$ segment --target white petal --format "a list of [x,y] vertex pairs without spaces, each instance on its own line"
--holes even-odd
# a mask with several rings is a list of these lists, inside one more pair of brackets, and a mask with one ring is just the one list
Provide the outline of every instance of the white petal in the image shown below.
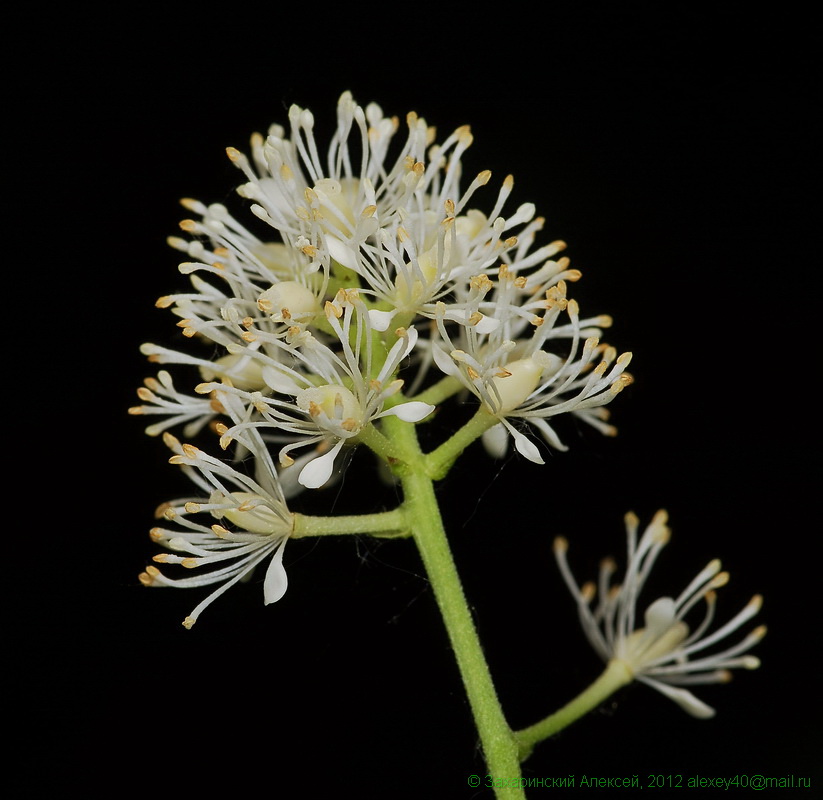
[[307,488],[319,488],[325,484],[330,478],[332,474],[334,466],[334,462],[343,444],[342,439],[328,452],[311,460],[301,471],[298,478],[298,482]]
[[359,269],[359,265],[356,253],[350,247],[340,240],[333,236],[327,235],[325,241],[331,257],[340,264],[357,272]]
[[504,421],[503,423],[514,440],[516,449],[526,458],[534,463],[541,464],[545,464],[536,445],[526,436]]
[[370,322],[373,329],[382,332],[387,330],[396,311],[382,311],[374,309],[368,310],[368,313]]
[[482,442],[486,450],[493,458],[500,459],[504,457],[508,449],[508,432],[502,424],[498,424],[482,434]]
[[278,546],[272,558],[266,573],[264,581],[264,603],[267,605],[278,601],[286,593],[288,582],[286,572],[282,562],[285,543],[285,538],[282,543]]
[[697,698],[690,692],[681,688],[677,688],[643,676],[638,676],[638,679],[646,683],[676,703],[684,710],[692,716],[702,719],[707,719],[715,716],[715,710]]
[[277,478],[286,499],[292,498],[304,491],[306,487],[299,483],[299,476],[304,466],[317,457],[313,449],[298,456],[290,466],[278,469],[277,474]]
[[475,332],[482,334],[486,334],[491,332],[498,328],[500,324],[498,320],[492,317],[484,315],[480,321],[474,326]]
[[529,422],[540,431],[545,441],[551,446],[560,451],[568,451],[569,448],[561,442],[555,431],[551,428],[545,420],[537,417],[529,417]]
[[434,405],[429,404],[417,401],[411,401],[395,406],[379,415],[380,417],[393,415],[406,422],[416,422],[420,421],[430,414],[435,409]]
[[262,367],[262,376],[265,383],[268,387],[279,393],[295,396],[301,391],[301,387],[296,384],[291,377],[283,373],[279,370],[269,365]]
[[433,343],[431,348],[434,362],[441,371],[447,375],[455,376],[460,374],[459,369],[452,359],[436,344]]
[[[418,337],[418,333],[417,329],[413,327],[409,327],[406,331],[405,342],[400,360],[405,359],[411,352],[417,343]],[[390,351],[390,358],[394,348],[404,339],[402,339],[392,347],[392,351]]]

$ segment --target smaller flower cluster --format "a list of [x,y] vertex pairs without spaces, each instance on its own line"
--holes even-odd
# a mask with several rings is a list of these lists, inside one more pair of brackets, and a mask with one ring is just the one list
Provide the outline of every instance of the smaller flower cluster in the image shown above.
[[[696,718],[714,717],[715,711],[683,686],[727,682],[734,668],[755,669],[761,664],[755,656],[746,654],[766,633],[765,625],[757,627],[737,643],[708,656],[702,653],[730,636],[759,612],[763,600],[758,594],[730,620],[709,634],[715,614],[716,590],[728,582],[729,573],[721,571],[720,560],[712,560],[676,598],[662,596],[646,607],[642,623],[638,617],[638,598],[659,554],[670,538],[666,512],[660,510],[638,540],[639,519],[632,513],[626,515],[627,547],[627,565],[622,584],[612,585],[612,578],[617,568],[613,560],[605,559],[601,564],[598,582],[578,586],[567,563],[568,542],[560,536],[555,540],[554,553],[562,575],[576,602],[583,630],[591,645],[605,662],[621,661],[634,678],[656,689]],[[694,630],[684,620],[700,601],[705,602],[705,614]],[[600,598],[595,608],[591,605],[596,595]]]
[[[293,515],[289,510],[274,468],[258,435],[254,431],[244,437],[244,445],[254,454],[256,475],[250,476],[190,444],[183,444],[168,432],[163,434],[165,443],[173,452],[170,463],[179,465],[202,493],[164,503],[157,511],[157,516],[173,527],[157,526],[150,531],[152,540],[169,551],[156,555],[153,560],[158,564],[171,565],[198,572],[188,577],[170,578],[152,564],[139,577],[143,585],[194,588],[218,584],[217,588],[194,608],[182,624],[190,629],[205,608],[237,582],[249,578],[257,566],[268,560],[263,587],[265,604],[277,602],[287,590],[287,578],[283,563],[283,550],[293,528]],[[208,524],[201,521],[204,516],[220,522]]]

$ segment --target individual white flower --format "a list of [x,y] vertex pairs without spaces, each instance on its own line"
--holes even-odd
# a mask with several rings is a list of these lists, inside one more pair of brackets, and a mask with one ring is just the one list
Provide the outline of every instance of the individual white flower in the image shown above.
[[[605,407],[633,378],[625,371],[632,354],[617,355],[615,348],[600,344],[601,329],[612,322],[605,316],[580,320],[577,302],[568,298],[564,264],[545,264],[539,276],[528,279],[505,267],[499,268],[496,281],[487,275],[476,276],[470,283],[474,293],[466,301],[478,316],[485,311],[484,324],[460,326],[455,340],[446,325],[448,315],[443,304],[437,317],[440,342],[433,345],[433,356],[443,372],[454,376],[480,400],[484,408],[500,422],[484,435],[484,444],[497,457],[504,453],[508,436],[512,437],[519,452],[534,463],[543,463],[538,447],[512,423],[522,419],[536,428],[547,443],[559,450],[567,450],[548,421],[552,417],[569,412],[607,434],[613,434]],[[563,323],[561,314],[569,318]]]
[[[757,614],[763,602],[758,594],[733,618],[710,633],[717,598],[714,590],[728,583],[728,573],[722,572],[719,559],[711,561],[676,598],[662,596],[647,606],[642,621],[638,618],[638,599],[658,555],[670,538],[666,512],[660,510],[638,540],[638,519],[632,512],[626,515],[628,550],[626,571],[622,583],[613,586],[611,581],[617,565],[610,558],[602,561],[598,582],[578,586],[570,571],[566,556],[568,544],[561,536],[555,540],[554,553],[564,580],[576,601],[581,622],[588,641],[605,662],[621,662],[635,679],[649,685],[677,703],[691,715],[701,718],[713,717],[716,712],[683,686],[727,682],[734,668],[755,669],[760,663],[756,657],[745,654],[766,634],[765,626],[757,627],[739,642],[706,656],[705,651],[727,638]],[[701,600],[705,602],[705,614],[694,629],[684,620]],[[597,594],[600,600],[594,610],[590,605]]]
[[[170,578],[153,565],[140,575],[140,582],[148,586],[169,586],[179,588],[195,588],[219,584],[184,620],[183,625],[190,630],[204,609],[238,581],[248,578],[257,566],[268,560],[263,586],[265,604],[280,600],[287,588],[287,578],[283,564],[283,549],[293,529],[293,518],[276,478],[276,471],[257,441],[254,451],[257,476],[249,476],[189,444],[182,444],[167,431],[163,439],[175,454],[170,460],[184,469],[203,494],[164,503],[157,514],[175,527],[153,527],[151,534],[152,540],[171,551],[154,556],[155,563],[176,565],[199,572],[188,577]],[[203,515],[230,522],[232,529],[220,524],[205,524],[197,520]]]
[[[221,443],[224,447],[250,429],[282,431],[293,440],[279,449],[280,466],[289,467],[294,463],[290,453],[298,447],[322,444],[321,452],[301,468],[297,482],[308,488],[318,488],[326,484],[332,475],[336,459],[345,444],[359,436],[367,425],[386,416],[396,416],[406,422],[419,422],[434,410],[434,405],[417,401],[400,401],[386,408],[386,401],[401,390],[404,381],[394,378],[403,360],[413,351],[418,332],[413,328],[394,331],[395,341],[387,353],[381,343],[375,353],[373,331],[368,312],[357,291],[340,289],[334,300],[325,303],[325,316],[338,347],[332,348],[300,326],[292,326],[286,336],[293,363],[268,364],[263,370],[263,379],[272,393],[248,392],[238,387],[210,382],[199,385],[195,391],[239,398],[241,409],[255,409],[254,417],[242,412],[232,414],[233,425],[223,430]],[[262,330],[254,335],[267,336]]]

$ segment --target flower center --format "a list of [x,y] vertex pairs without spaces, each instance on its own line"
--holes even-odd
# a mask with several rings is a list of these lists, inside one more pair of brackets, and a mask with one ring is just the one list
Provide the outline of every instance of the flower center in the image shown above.
[[223,516],[239,527],[251,533],[270,535],[275,534],[285,536],[289,534],[290,530],[286,521],[272,511],[268,506],[264,505],[264,499],[255,494],[244,492],[234,492],[230,495],[241,504],[237,507],[223,511]]
[[354,394],[348,389],[342,386],[333,384],[328,384],[322,386],[309,388],[301,391],[296,398],[297,407],[310,414],[317,424],[329,430],[339,434],[341,430],[351,433],[359,431],[363,424],[362,413],[360,404]]
[[657,600],[645,611],[646,626],[631,633],[625,640],[617,657],[626,662],[636,674],[652,663],[664,657],[671,656],[688,636],[689,628],[683,621],[676,619],[675,606],[673,599],[664,597]]
[[243,391],[257,391],[263,389],[266,385],[262,375],[262,369],[257,361],[239,354],[231,354],[219,358],[212,362],[212,368],[201,366],[200,371],[204,381],[212,381],[218,378],[229,381],[237,388]]
[[273,285],[262,293],[258,299],[258,307],[265,313],[269,313],[274,321],[283,321],[293,319],[298,321],[313,318],[320,310],[318,299],[311,290],[296,281],[283,281]]

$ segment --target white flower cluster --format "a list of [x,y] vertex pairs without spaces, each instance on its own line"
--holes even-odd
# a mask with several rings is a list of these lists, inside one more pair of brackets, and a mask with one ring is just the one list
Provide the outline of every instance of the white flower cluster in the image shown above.
[[[549,420],[567,411],[605,433],[612,433],[605,405],[632,380],[625,370],[631,358],[600,342],[601,329],[611,324],[607,316],[582,318],[567,288],[581,276],[560,253],[563,242],[534,246],[543,221],[529,202],[505,213],[514,182],[509,175],[484,203],[488,213],[475,208],[492,176],[484,170],[461,188],[461,157],[473,140],[468,127],[459,128],[438,145],[433,127],[411,112],[404,126],[373,103],[362,109],[346,92],[339,98],[335,126],[324,156],[314,136],[314,116],[306,109],[291,107],[288,130],[275,124],[265,136],[253,135],[249,157],[230,147],[228,156],[246,178],[238,190],[254,217],[246,227],[222,205],[183,200],[192,217],[180,223],[187,238],[172,237],[170,244],[187,256],[179,270],[190,278],[190,290],[161,298],[157,306],[171,309],[184,336],[202,345],[191,353],[146,343],[141,350],[155,364],[194,367],[199,373],[190,393],[179,389],[166,368],[137,391],[142,402],[132,413],[158,417],[146,430],[154,436],[179,425],[187,438],[211,424],[225,449],[234,441],[241,454],[250,452],[271,472],[268,504],[275,507],[297,491],[322,487],[334,476],[337,457],[345,446],[360,441],[389,415],[418,424],[450,396],[476,397],[475,407],[490,415],[483,441],[494,455],[503,453],[511,436],[518,451],[533,462],[543,463],[537,444],[523,432],[526,422],[552,447],[565,449]],[[221,469],[182,446],[178,461],[213,477]],[[247,504],[246,488],[222,494]],[[220,500],[202,506],[232,517]]]
[[576,301],[567,298],[568,284],[580,277],[565,258],[554,258],[565,247],[561,241],[534,248],[534,239],[544,222],[527,203],[505,217],[503,210],[514,183],[509,176],[502,182],[488,215],[469,205],[492,177],[483,171],[460,190],[461,156],[473,139],[468,128],[458,129],[441,144],[434,144],[434,130],[414,113],[408,114],[405,142],[395,141],[401,125],[373,104],[363,109],[345,92],[338,102],[336,127],[323,162],[314,135],[312,113],[294,106],[290,112],[290,132],[273,125],[267,137],[253,136],[250,159],[231,148],[228,155],[246,176],[238,194],[250,201],[253,215],[267,224],[261,239],[220,206],[183,201],[195,217],[180,224],[192,238],[170,241],[190,258],[179,267],[191,280],[192,291],[159,299],[158,305],[172,308],[184,335],[209,344],[200,357],[147,343],[141,350],[155,363],[197,365],[204,379],[192,396],[177,391],[165,370],[139,392],[143,403],[133,413],[162,415],[163,420],[147,429],[155,434],[184,421],[191,432],[225,411],[221,397],[230,392],[243,405],[223,439],[226,444],[242,426],[257,426],[286,443],[280,451],[280,466],[292,464],[291,450],[302,445],[321,445],[322,456],[303,462],[298,483],[311,488],[325,484],[341,446],[387,412],[417,423],[434,408],[412,397],[439,379],[472,393],[501,426],[486,440],[496,453],[506,430],[526,457],[540,463],[538,448],[514,425],[524,419],[554,447],[564,447],[547,420],[567,411],[610,434],[605,405],[631,380],[625,369],[630,359],[600,342],[600,329],[611,324],[607,316],[581,319]]

